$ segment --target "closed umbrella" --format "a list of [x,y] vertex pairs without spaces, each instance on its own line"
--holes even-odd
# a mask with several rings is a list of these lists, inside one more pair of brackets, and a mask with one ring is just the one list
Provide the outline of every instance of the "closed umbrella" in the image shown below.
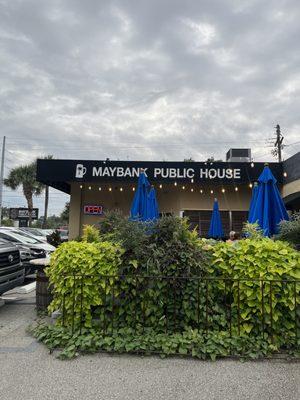
[[258,189],[256,201],[250,223],[251,222],[253,223],[257,222],[262,230],[263,230],[264,236],[271,236],[278,233],[279,223],[283,220],[289,220],[289,218],[284,204],[279,192],[276,180],[267,164],[258,179]]
[[255,223],[255,221],[253,219],[254,209],[256,204],[258,191],[258,184],[259,183],[255,182],[253,187],[251,200],[248,215],[248,221],[251,223]]
[[156,192],[153,186],[152,186],[149,192],[148,197],[147,210],[146,215],[146,219],[149,220],[155,220],[159,218],[159,210],[157,201],[156,196]]
[[147,219],[148,196],[148,192],[150,187],[150,184],[144,172],[142,171],[139,176],[138,181],[137,189],[135,193],[130,212],[130,219],[138,221],[146,221]]
[[219,239],[224,237],[221,218],[217,199],[215,199],[214,202],[213,210],[208,235],[210,238]]

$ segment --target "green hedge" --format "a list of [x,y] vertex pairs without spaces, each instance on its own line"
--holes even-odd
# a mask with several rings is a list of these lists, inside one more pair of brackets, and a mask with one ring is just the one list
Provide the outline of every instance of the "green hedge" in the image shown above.
[[[286,243],[265,238],[253,237],[231,244],[199,240],[194,232],[190,232],[187,221],[172,217],[164,217],[155,224],[147,225],[133,224],[129,221],[114,222],[106,221],[100,234],[92,228],[86,228],[83,242],[70,242],[62,244],[53,254],[47,273],[54,290],[54,299],[49,310],[64,310],[64,318],[59,318],[55,330],[43,328],[44,338],[60,329],[68,336],[70,327],[75,333],[80,327],[86,332],[94,332],[98,338],[114,337],[117,342],[118,335],[129,332],[140,338],[149,331],[159,342],[161,338],[183,337],[189,332],[197,332],[196,339],[200,342],[200,336],[222,338],[225,332],[231,339],[240,337],[255,342],[261,340],[277,349],[284,349],[292,343],[297,346],[297,319],[299,322],[300,284],[290,280],[300,279],[300,254]],[[189,346],[188,354],[194,353]],[[158,346],[165,354],[165,348]],[[65,327],[60,328],[64,321]]]
[[[68,359],[77,356],[81,353],[94,353],[100,351],[123,353],[135,353],[147,355],[158,354],[162,357],[173,355],[189,356],[201,359],[209,359],[213,360],[223,357],[238,357],[241,359],[255,359],[263,357],[270,356],[278,351],[279,347],[260,336],[256,337],[251,337],[248,335],[232,336],[226,331],[217,332],[213,331],[207,333],[203,331],[191,330],[170,334],[158,333],[154,330],[148,329],[142,333],[137,333],[133,330],[128,328],[117,331],[112,335],[103,335],[98,331],[85,329],[81,331],[77,331],[71,334],[69,330],[63,327],[40,324],[34,328],[31,328],[31,332],[37,339],[45,344],[51,352],[58,350],[58,357],[62,359]],[[296,344],[286,342],[286,355],[290,357],[299,357],[300,353],[300,341]]]

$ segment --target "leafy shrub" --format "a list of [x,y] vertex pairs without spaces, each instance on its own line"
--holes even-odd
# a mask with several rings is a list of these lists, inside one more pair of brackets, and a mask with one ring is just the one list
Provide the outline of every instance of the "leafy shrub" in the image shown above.
[[182,276],[193,275],[200,276],[207,272],[207,267],[209,259],[209,253],[203,250],[196,232],[189,229],[188,220],[172,216],[166,216],[159,219],[153,226],[149,239],[149,243],[147,249],[147,272],[170,276]]
[[[50,351],[57,349],[61,350],[58,357],[62,359],[69,359],[79,355],[81,353],[93,353],[102,350],[110,352],[147,354],[160,353],[161,357],[173,355],[191,356],[200,359],[209,359],[214,360],[218,358],[232,356],[238,356],[244,359],[255,359],[270,355],[277,351],[277,347],[271,344],[266,340],[261,337],[249,337],[248,335],[230,336],[229,332],[208,332],[193,330],[188,330],[181,333],[168,334],[162,333],[158,333],[154,330],[148,329],[142,333],[138,333],[132,329],[123,329],[111,335],[103,335],[100,331],[84,329],[71,334],[66,328],[49,325],[41,324],[31,329],[31,333],[48,347]],[[299,343],[290,354],[299,355]]]
[[[300,286],[287,281],[300,278],[300,254],[286,243],[272,240],[268,238],[258,239],[248,239],[242,240],[234,244],[220,243],[213,248],[214,262],[210,272],[216,277],[229,277],[227,284],[231,286],[230,294],[233,298],[235,317],[237,312],[237,305],[239,306],[242,332],[250,333],[254,329],[257,333],[263,329],[269,335],[275,334],[279,337],[284,337],[283,332],[287,335],[294,336],[295,332],[295,295],[299,294]],[[226,290],[224,281],[220,281],[218,287],[219,292]],[[271,306],[272,308],[272,319],[271,316]]]
[[300,213],[296,213],[292,216],[290,221],[282,221],[279,226],[279,232],[275,237],[276,240],[280,240],[289,242],[290,244],[295,246],[300,249]]
[[111,296],[111,287],[106,287],[104,282],[99,275],[113,275],[117,274],[121,259],[122,252],[121,248],[109,242],[93,243],[71,241],[62,244],[51,256],[50,266],[46,269],[46,273],[53,288],[52,292],[54,298],[49,307],[49,311],[59,310],[64,310],[65,323],[70,326],[70,324],[79,323],[82,315],[85,326],[91,326],[92,316],[92,307],[101,305],[104,290],[106,295]]
[[204,250],[198,237],[196,232],[191,232],[186,219],[182,219],[174,216],[164,216],[153,223],[147,223],[131,221],[124,217],[118,210],[107,214],[106,218],[100,223],[99,227],[101,236],[107,240],[111,240],[119,244],[124,248],[122,273],[132,272],[132,265],[136,266],[135,273],[144,274],[153,274],[157,275],[161,274],[173,276],[187,275],[192,273],[198,275],[206,271],[209,257],[209,253]]
[[[271,342],[273,351],[296,341],[295,308],[295,296],[299,299],[300,284],[287,281],[295,278],[300,279],[300,254],[286,243],[260,237],[256,229],[251,237],[233,244],[199,240],[196,233],[189,230],[187,220],[174,217],[164,217],[152,224],[145,224],[129,221],[118,213],[111,213],[100,225],[100,236],[92,228],[85,232],[85,241],[64,243],[53,255],[49,269],[50,282],[54,287],[54,300],[49,310],[65,309],[65,329],[77,328],[80,322],[88,329],[76,345],[71,338],[65,344],[71,353],[86,349],[163,351],[166,355],[174,349],[180,353],[200,356],[204,354],[221,355],[228,354],[228,348],[221,350],[224,341],[242,352],[246,343],[252,343],[255,349],[254,354],[260,352],[258,342],[268,347]],[[203,348],[196,350],[197,344],[191,338],[187,339],[187,332],[195,332],[195,338]],[[49,332],[42,332],[43,337],[50,341]],[[82,280],[77,275],[90,275]],[[103,275],[118,275],[118,277],[103,277]],[[89,347],[90,339],[96,343]],[[209,280],[201,279],[208,275]],[[232,341],[227,342],[228,334]],[[200,338],[205,333],[205,340]]]
[[95,227],[91,225],[84,225],[83,230],[82,241],[90,243],[95,243],[93,242],[99,243],[100,241],[100,237],[99,230]]
[[132,263],[135,265],[139,264],[142,265],[147,257],[147,247],[149,242],[149,238],[147,234],[147,230],[148,224],[142,223],[143,222],[132,221],[122,215],[121,211],[115,210],[107,213],[105,217],[99,225],[100,232],[101,236],[104,240],[108,240],[121,245],[124,250],[122,258],[122,272],[132,272]]
[[[202,243],[199,239],[196,232],[190,232],[187,220],[172,216],[164,216],[154,223],[142,223],[130,221],[117,212],[113,212],[108,215],[100,225],[100,232],[103,237],[121,244],[125,251],[122,258],[122,266],[119,273],[130,275],[119,282],[118,292],[127,299],[126,303],[120,300],[114,310],[118,315],[117,320],[123,326],[138,326],[143,324],[146,318],[148,322],[156,326],[157,331],[162,331],[173,326],[182,329],[196,320],[196,314],[189,309],[192,300],[196,300],[197,282],[186,279],[172,281],[171,277],[194,276],[200,277],[206,273],[209,262],[210,253],[203,248]],[[134,276],[153,276],[154,279],[133,278]],[[166,279],[154,278],[161,275],[170,277]],[[100,311],[100,320],[105,320]],[[136,304],[142,305],[137,308]],[[175,321],[173,317],[176,313]]]
[[261,239],[264,237],[263,232],[258,223],[250,223],[248,222],[244,224],[243,229],[243,235],[247,238],[255,239],[256,240]]

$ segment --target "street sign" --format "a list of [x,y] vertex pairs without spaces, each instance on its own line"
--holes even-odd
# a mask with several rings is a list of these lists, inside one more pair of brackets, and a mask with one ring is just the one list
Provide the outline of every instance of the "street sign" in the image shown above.
[[[10,208],[9,211],[9,218],[14,220],[18,220],[23,219],[21,220],[27,219],[28,221],[29,217],[29,209],[27,208]],[[32,221],[38,219],[38,213],[39,209],[37,208],[33,208],[31,214]]]

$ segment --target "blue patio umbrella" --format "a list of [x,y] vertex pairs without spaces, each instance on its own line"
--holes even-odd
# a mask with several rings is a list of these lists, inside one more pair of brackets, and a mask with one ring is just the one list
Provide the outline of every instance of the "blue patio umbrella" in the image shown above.
[[254,223],[257,222],[262,230],[265,236],[271,236],[278,232],[278,224],[283,220],[289,220],[289,218],[284,204],[276,184],[277,182],[267,164],[258,179],[258,189],[257,196],[250,222]]
[[140,221],[146,221],[147,219],[148,196],[149,188],[150,188],[150,184],[144,172],[142,171],[139,176],[138,181],[137,189],[135,193],[130,212],[130,219]]
[[248,220],[250,223],[254,223],[256,221],[253,221],[253,216],[254,210],[256,203],[258,191],[258,184],[256,181],[252,190],[252,195],[249,209],[248,216]]
[[155,220],[159,218],[159,210],[157,201],[156,197],[156,193],[154,187],[152,186],[149,192],[148,197],[147,210],[146,215],[146,219],[149,220]]
[[214,202],[213,210],[208,235],[210,238],[219,239],[224,237],[224,236],[219,208],[217,199],[215,199]]

